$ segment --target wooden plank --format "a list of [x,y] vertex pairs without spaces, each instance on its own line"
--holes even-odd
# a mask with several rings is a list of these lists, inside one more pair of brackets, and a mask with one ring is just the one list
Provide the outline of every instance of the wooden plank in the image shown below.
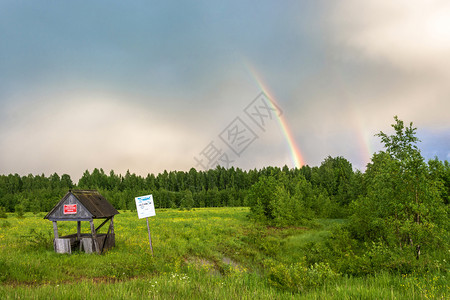
[[93,238],[83,237],[80,242],[80,249],[84,251],[86,253],[93,253],[94,249],[93,248]]
[[101,252],[101,248],[100,250],[99,245],[97,239],[97,232],[96,234],[94,223],[92,219],[90,222],[90,224],[92,235],[95,250],[99,255]]
[[[55,219],[59,220],[66,219],[88,219],[93,217],[92,213],[71,193],[67,193],[46,217],[49,219]],[[77,205],[77,213],[68,213],[64,211],[64,205],[74,205]]]
[[67,253],[71,254],[71,246],[70,239],[60,238],[55,238],[54,241],[54,248],[56,253]]
[[77,221],[77,237],[79,241],[81,237],[81,221]]
[[115,245],[115,235],[110,233],[107,238],[107,239],[105,243],[105,250],[107,250],[113,248]]
[[115,247],[115,242],[114,225],[113,221],[114,215],[111,219],[110,226],[110,234],[109,234],[107,247],[110,248]]
[[97,233],[99,230],[110,218],[106,218],[106,220],[99,225],[95,230]]
[[56,221],[53,221],[53,225],[54,237],[55,239],[59,238],[58,234],[57,223]]
[[111,234],[114,235],[114,223],[113,222],[114,216],[112,216],[111,219],[110,226],[111,230]]
[[105,249],[105,246],[107,241],[110,237],[110,234],[111,224],[108,228],[108,230],[104,240],[103,243],[101,251],[103,254],[103,250]]

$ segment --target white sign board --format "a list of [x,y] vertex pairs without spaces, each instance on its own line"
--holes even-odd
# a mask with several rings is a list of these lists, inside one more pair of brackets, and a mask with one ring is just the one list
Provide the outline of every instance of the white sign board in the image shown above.
[[153,197],[152,195],[145,195],[147,196],[143,196],[137,197],[135,199],[136,205],[139,219],[150,217],[156,215],[154,206]]

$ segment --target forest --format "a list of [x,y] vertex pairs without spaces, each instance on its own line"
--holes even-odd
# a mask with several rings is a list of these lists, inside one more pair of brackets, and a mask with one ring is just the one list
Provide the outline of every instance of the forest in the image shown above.
[[131,210],[135,209],[134,197],[146,194],[154,194],[156,208],[178,208],[240,206],[248,206],[246,198],[250,188],[263,177],[284,178],[287,184],[294,185],[299,182],[307,184],[311,196],[325,202],[317,212],[322,216],[336,216],[344,214],[350,202],[363,193],[363,174],[352,169],[352,164],[342,157],[327,157],[320,167],[303,166],[299,169],[289,169],[286,165],[282,168],[276,167],[267,167],[260,170],[244,170],[232,167],[228,169],[219,166],[215,169],[204,171],[198,171],[192,167],[188,172],[180,171],[165,171],[156,175],[152,174],[143,177],[127,171],[126,175],[116,174],[112,169],[108,174],[102,169],[95,168],[91,173],[87,169],[78,182],[74,183],[68,174],[59,175],[55,173],[49,176],[41,175],[35,175],[19,176],[18,174],[0,175],[0,205],[8,212],[14,212],[18,209],[30,212],[41,212],[49,211],[64,195],[70,189],[98,189],[117,209],[126,210]]

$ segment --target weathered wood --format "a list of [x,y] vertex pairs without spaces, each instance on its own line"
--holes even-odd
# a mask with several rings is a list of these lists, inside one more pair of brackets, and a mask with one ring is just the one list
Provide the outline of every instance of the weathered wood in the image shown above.
[[105,241],[104,251],[105,251],[114,247],[115,245],[115,235],[113,234],[109,234],[106,240]]
[[97,232],[96,234],[94,223],[92,219],[90,222],[90,225],[92,233],[93,243],[94,243],[95,251],[99,254],[101,253],[101,249],[99,248],[99,244],[97,238]]
[[70,239],[60,238],[55,238],[54,241],[54,248],[56,253],[71,253],[71,244]]
[[[44,218],[53,222],[53,227],[55,240],[54,244],[55,250],[69,252],[66,248],[83,250],[83,247],[88,252],[95,252],[100,254],[105,250],[115,246],[115,239],[113,221],[114,215],[119,213],[104,197],[94,190],[80,190],[72,191],[70,190],[60,201]],[[58,221],[77,221],[77,230],[75,234],[64,236],[59,236],[57,225]],[[91,234],[81,232],[81,221],[90,221]],[[109,221],[110,222],[107,234],[100,234],[99,231]],[[94,225],[94,219],[105,219],[96,229]]]
[[77,221],[77,237],[79,241],[81,237],[81,221]]
[[85,252],[86,253],[92,253],[96,250],[93,249],[93,239],[91,238],[85,238],[83,237],[80,242],[80,250]]
[[107,245],[110,243],[106,242],[107,238],[106,234],[101,234],[99,235],[98,235],[96,239],[95,239],[90,236],[83,236],[80,242],[80,249],[86,253],[92,253],[96,252],[97,254],[96,248],[96,244],[99,245]]
[[108,230],[102,245],[101,252],[103,253],[104,248],[105,250],[105,245],[108,239],[110,239],[110,237],[111,223],[110,226],[109,225]]
[[59,238],[58,234],[57,223],[56,221],[53,221],[53,225],[54,237],[55,239]]
[[[73,193],[69,192],[63,198],[52,210],[52,211],[47,214],[46,218],[52,221],[56,219],[61,220],[78,220],[82,219],[87,220],[93,217],[93,215],[83,204]],[[66,205],[76,205],[76,213],[69,213],[65,212],[64,207]]]
[[114,247],[115,247],[115,239],[114,226],[113,219],[114,217],[111,218],[110,227],[110,233],[108,239],[107,249]]
[[106,220],[99,225],[95,230],[97,233],[99,230],[110,218],[106,218]]
[[111,217],[110,226],[112,236],[113,234],[114,236],[114,225],[113,221],[114,217],[115,216]]

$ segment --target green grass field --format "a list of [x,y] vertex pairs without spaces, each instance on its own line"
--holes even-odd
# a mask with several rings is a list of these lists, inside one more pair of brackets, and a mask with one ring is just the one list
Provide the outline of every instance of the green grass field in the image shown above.
[[[80,253],[76,251],[70,255],[54,253],[52,244],[53,234],[51,222],[43,219],[44,213],[34,215],[28,212],[23,219],[10,214],[7,219],[0,219],[0,299],[175,299],[428,299],[447,298],[449,290],[445,279],[432,273],[428,276],[396,275],[382,273],[371,276],[354,278],[331,272],[324,264],[302,270],[293,282],[279,281],[288,268],[296,268],[303,258],[306,244],[327,238],[331,226],[344,220],[317,220],[315,225],[310,227],[294,227],[283,229],[257,225],[247,219],[248,208],[204,208],[187,211],[173,210],[157,210],[157,216],[149,218],[154,252],[151,256],[145,219],[138,219],[136,212],[123,211],[115,217],[116,247],[102,255]],[[59,222],[60,235],[76,233],[76,222]],[[90,232],[86,221],[81,230]]]

